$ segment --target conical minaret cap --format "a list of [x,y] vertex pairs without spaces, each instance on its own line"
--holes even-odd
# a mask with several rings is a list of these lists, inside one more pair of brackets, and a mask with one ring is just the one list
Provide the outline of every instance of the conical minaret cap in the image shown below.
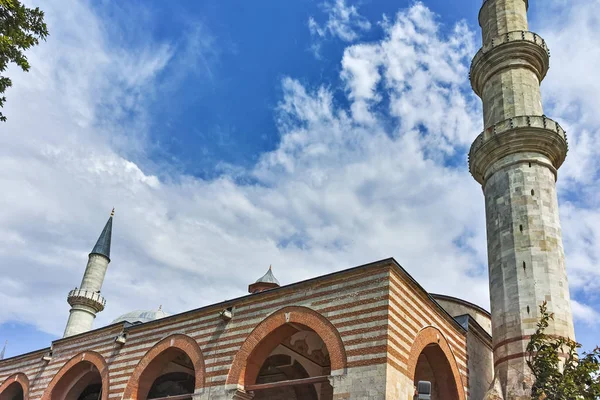
[[112,235],[112,225],[114,213],[114,208],[102,232],[90,254],[97,254],[102,255],[106,257],[110,260],[111,237]]
[[258,283],[271,283],[275,284],[279,286],[280,284],[273,274],[271,265],[267,272],[260,278],[255,282]]

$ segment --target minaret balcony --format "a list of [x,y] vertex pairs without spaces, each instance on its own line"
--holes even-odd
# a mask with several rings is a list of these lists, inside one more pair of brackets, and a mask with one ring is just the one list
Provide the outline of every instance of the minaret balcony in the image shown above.
[[[517,153],[533,153],[540,154],[548,160],[548,166],[555,174],[564,161],[568,150],[568,145],[566,133],[558,123],[544,116],[518,116],[501,122],[488,128],[477,137],[471,147],[469,154],[469,164],[470,172],[477,181],[483,185],[485,181],[495,170],[491,167],[498,161],[510,155]],[[538,160],[531,160],[531,162],[538,162]],[[525,158],[520,162],[526,162]]]
[[549,69],[549,60],[550,54],[545,40],[536,33],[527,31],[513,31],[499,36],[486,43],[473,58],[469,75],[472,87],[476,94],[481,97],[483,92],[484,85],[492,76],[501,71],[509,68],[522,67],[532,70],[537,76],[540,82],[544,79]]
[[78,305],[90,307],[97,312],[99,312],[103,310],[105,306],[106,302],[105,298],[98,292],[89,290],[81,289],[74,289],[69,292],[67,299],[68,303],[72,306]]

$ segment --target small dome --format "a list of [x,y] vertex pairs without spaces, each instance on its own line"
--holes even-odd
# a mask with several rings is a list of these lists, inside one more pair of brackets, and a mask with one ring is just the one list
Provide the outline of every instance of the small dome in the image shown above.
[[271,283],[276,284],[280,287],[280,284],[278,280],[273,275],[271,266],[270,266],[268,271],[262,277],[258,279],[255,283]]
[[169,314],[165,313],[160,306],[158,310],[137,310],[126,313],[113,320],[111,324],[122,322],[128,322],[134,324],[144,323],[163,318],[169,316]]

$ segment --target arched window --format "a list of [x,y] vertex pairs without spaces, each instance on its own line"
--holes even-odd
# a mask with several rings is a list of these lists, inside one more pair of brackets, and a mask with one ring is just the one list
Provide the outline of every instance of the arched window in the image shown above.
[[136,400],[159,399],[176,396],[176,400],[182,400],[191,399],[194,392],[204,386],[204,361],[199,347],[195,340],[185,335],[175,334],[162,340],[150,349],[140,361],[133,372],[123,395],[124,399]]
[[4,383],[0,384],[0,400],[27,400],[28,396],[28,391],[29,383],[27,378],[23,373],[18,373],[11,376],[4,381]]
[[458,392],[452,375],[452,371],[446,358],[443,352],[438,345],[432,344],[425,348],[419,356],[413,384],[416,386],[419,381],[429,381],[432,385],[432,398],[437,399],[458,400]]
[[415,340],[409,359],[409,371],[412,375],[415,387],[419,381],[429,381],[432,385],[431,399],[458,400],[464,400],[465,396],[464,389],[456,361],[445,338],[440,331],[432,327],[427,327],[420,332]]
[[55,376],[48,386],[41,400],[107,400],[109,383],[108,374],[108,368],[106,362],[100,354],[90,351],[75,356],[64,365]]
[[249,336],[236,355],[227,380],[227,384],[238,384],[247,392],[254,392],[254,400],[282,398],[293,400],[331,400],[333,396],[333,389],[330,384],[329,377],[333,371],[344,371],[346,364],[346,357],[342,342],[338,332],[328,320],[316,312],[304,307],[287,307],[274,313],[259,324]]
[[190,400],[195,388],[195,373],[194,366],[187,354],[181,350],[176,348],[171,348],[164,351],[151,362],[140,376],[137,399],[155,399],[190,394]]
[[24,391],[22,386],[17,382],[13,382],[13,383],[0,393],[0,400],[23,400],[24,398]]
[[[326,346],[320,337],[312,330],[306,327],[297,326],[299,330],[281,341],[262,364],[256,379],[256,384],[247,388],[255,393],[254,400],[264,400],[277,398],[295,400],[332,400],[333,390],[327,378],[331,371],[331,364]],[[313,383],[310,379],[319,380]]]

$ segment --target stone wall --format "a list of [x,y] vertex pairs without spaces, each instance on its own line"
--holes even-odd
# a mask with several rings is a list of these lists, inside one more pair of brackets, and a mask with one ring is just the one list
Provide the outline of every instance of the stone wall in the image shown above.
[[474,305],[462,300],[440,295],[432,295],[434,298],[451,316],[456,317],[469,314],[468,315],[472,318],[491,336],[492,332],[491,329],[491,315],[480,307]]
[[470,320],[467,337],[468,365],[469,371],[474,372],[469,374],[469,398],[475,400],[484,399],[486,392],[490,387],[494,377],[493,356],[491,338],[483,328],[474,321]]

